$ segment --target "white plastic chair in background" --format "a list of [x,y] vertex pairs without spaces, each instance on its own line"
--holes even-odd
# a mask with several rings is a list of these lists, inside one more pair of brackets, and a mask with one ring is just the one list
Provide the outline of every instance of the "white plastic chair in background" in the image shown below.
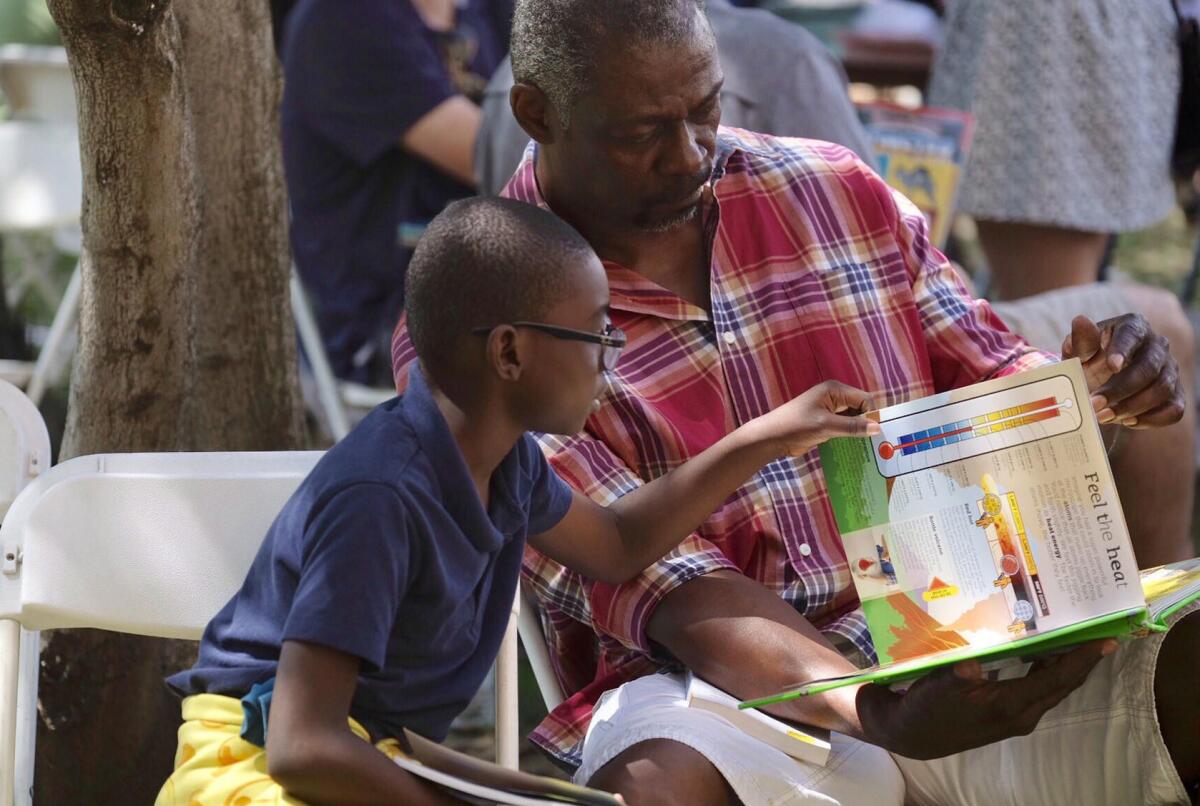
[[517,622],[520,639],[547,710],[551,711],[564,701],[565,696],[556,676],[550,658],[549,651],[540,619],[539,609],[535,599],[522,584],[519,594],[520,604]]
[[[13,729],[0,735],[0,753],[4,754],[0,775],[10,793],[14,788],[27,793],[32,785],[32,768],[23,769],[12,785],[10,760],[31,750],[36,727],[36,694],[36,690],[39,638],[37,632],[29,632],[10,622],[0,622],[0,691],[14,691],[20,705],[8,711],[13,721]],[[0,521],[4,518],[18,494],[26,485],[50,466],[51,448],[46,427],[35,405],[18,388],[0,380]],[[19,548],[0,542],[0,578],[16,571],[20,559]],[[19,654],[9,656],[13,645],[19,647]]]
[[[0,544],[15,560],[0,576],[0,700],[0,806],[29,803],[34,754],[31,742],[18,761],[13,750],[22,713],[33,715],[37,686],[16,687],[16,665],[36,660],[36,647],[19,646],[17,625],[36,630],[69,627],[90,627],[151,636],[198,639],[207,623],[239,586],[272,520],[320,456],[319,452],[203,453],[109,454],[78,457],[48,470],[21,491],[0,528]],[[497,678],[497,755],[500,762],[516,767],[516,630],[512,622],[499,656]]]

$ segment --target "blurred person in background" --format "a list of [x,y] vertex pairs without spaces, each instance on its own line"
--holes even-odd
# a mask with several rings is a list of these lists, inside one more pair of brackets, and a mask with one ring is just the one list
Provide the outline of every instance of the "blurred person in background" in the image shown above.
[[[1056,350],[1064,335],[1049,327],[1081,309],[1101,319],[1132,309],[1148,317],[1156,331],[1170,341],[1190,403],[1195,393],[1194,331],[1176,297],[1167,291],[1129,282],[1098,282],[1112,234],[1141,229],[1163,220],[1176,204],[1170,165],[1180,81],[1177,23],[1170,0],[1064,0],[1060,2],[959,0],[948,4],[944,45],[935,62],[928,103],[971,111],[976,120],[974,139],[958,197],[958,211],[974,217],[990,275],[990,295],[1005,323],[1042,349]],[[1191,472],[1162,472],[1147,484],[1135,474],[1119,474],[1118,488],[1129,520],[1152,525],[1164,555],[1139,557],[1145,563],[1193,553],[1190,535],[1194,480]],[[1195,468],[1195,422],[1191,416],[1170,427],[1141,433],[1113,455],[1113,466]]]
[[402,307],[403,274],[422,227],[450,201],[474,194],[473,151],[481,117],[478,105],[488,80],[508,49],[513,0],[271,0],[284,71],[285,86],[281,112],[284,164],[292,214],[291,241],[297,269],[316,310],[317,320],[335,375],[361,383],[386,383],[390,377],[387,340]]
[[976,219],[996,299],[1012,299],[1096,280],[1111,234],[1144,228],[1165,219],[1175,203],[1170,164],[1180,80],[1177,24],[1170,0],[1063,0],[1059,2],[958,0],[948,6],[944,46],[935,63],[928,103],[967,110],[976,117],[975,135],[959,198],[959,210]]

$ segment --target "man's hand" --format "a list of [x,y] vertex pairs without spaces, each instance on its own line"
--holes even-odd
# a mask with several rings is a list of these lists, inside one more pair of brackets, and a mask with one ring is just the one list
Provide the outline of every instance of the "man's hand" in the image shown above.
[[963,662],[918,680],[902,695],[881,686],[867,685],[859,689],[857,704],[866,736],[901,756],[920,760],[938,758],[1032,732],[1044,714],[1081,685],[1098,662],[1117,648],[1114,640],[1086,643],[1064,654],[1035,663],[1025,678],[994,682],[983,677],[978,661]]
[[831,438],[841,436],[867,436],[880,433],[879,423],[858,415],[872,407],[867,393],[837,381],[826,381],[815,386],[783,405],[747,424],[757,439],[769,441],[777,446],[777,454],[783,456],[800,456]]
[[1082,314],[1073,320],[1070,334],[1063,343],[1062,358],[1078,357],[1082,361],[1092,396],[1092,403],[1101,424],[1113,422],[1130,427],[1160,427],[1178,422],[1184,413],[1185,401],[1177,363],[1171,355],[1169,341],[1153,332],[1145,319],[1139,314],[1127,314],[1095,323]]

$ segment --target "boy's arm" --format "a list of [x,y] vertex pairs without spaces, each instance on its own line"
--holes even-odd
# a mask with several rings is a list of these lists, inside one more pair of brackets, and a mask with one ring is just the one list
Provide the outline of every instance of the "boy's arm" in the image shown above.
[[576,492],[566,516],[551,530],[528,538],[531,545],[548,557],[591,578],[616,585],[629,580],[672,549],[766,463],[784,456],[798,456],[834,436],[866,436],[879,426],[861,417],[847,416],[846,412],[869,407],[865,393],[833,381],[823,383],[770,413],[750,421],[671,472],[628,493],[604,508]]
[[270,710],[267,743],[268,773],[291,795],[311,804],[388,804],[399,803],[425,805],[457,804],[461,802],[405,772],[371,744],[352,734],[347,720],[361,662],[358,657],[313,643],[288,640],[283,643]]

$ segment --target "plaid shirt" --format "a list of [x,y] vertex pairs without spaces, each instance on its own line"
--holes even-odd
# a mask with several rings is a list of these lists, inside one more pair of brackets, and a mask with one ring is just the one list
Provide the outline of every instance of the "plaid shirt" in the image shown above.
[[[577,437],[543,436],[540,441],[555,469],[570,485],[605,504],[679,465],[737,427],[830,378],[870,391],[877,406],[890,405],[1050,361],[1007,330],[985,303],[973,300],[946,259],[929,244],[923,215],[848,150],[828,143],[778,138],[721,128],[710,199],[702,210],[711,252],[711,315],[625,267],[606,262],[613,321],[629,338],[600,409]],[[645,628],[658,602],[678,585],[719,568],[738,571],[764,584],[816,625],[848,658],[862,666],[875,660],[815,450],[802,457],[774,461],[749,480],[672,553],[627,584],[616,586],[588,580],[527,548],[523,581],[537,595],[556,673],[568,697],[534,732],[532,739],[566,766],[579,766],[581,744],[595,703],[602,692],[670,665],[649,642]],[[504,194],[548,209],[535,181],[532,147]],[[397,374],[414,356],[401,326],[392,350]]]

